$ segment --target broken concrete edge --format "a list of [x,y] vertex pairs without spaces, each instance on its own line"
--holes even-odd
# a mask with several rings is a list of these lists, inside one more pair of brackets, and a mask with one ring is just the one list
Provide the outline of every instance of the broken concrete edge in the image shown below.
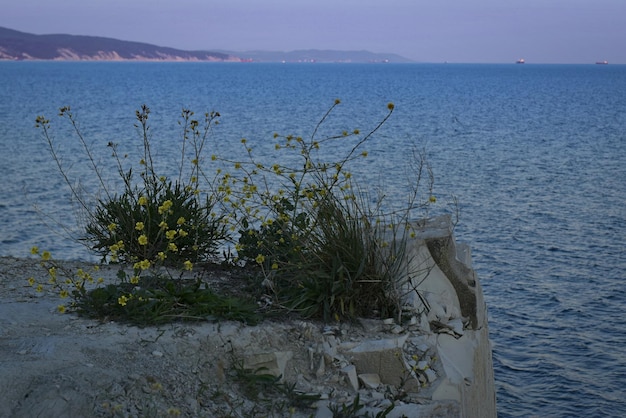
[[[397,392],[403,392],[416,404],[458,405],[459,417],[493,417],[497,416],[492,357],[485,304],[479,281],[471,265],[470,246],[456,244],[450,216],[443,216],[428,221],[420,226],[416,238],[408,243],[412,248],[407,249],[407,273],[421,271],[424,277],[418,278],[419,285],[405,295],[414,309],[412,319],[406,324],[398,324],[395,320],[369,321],[369,326],[377,327],[380,331],[376,339],[342,342],[341,336],[333,333],[321,336],[321,341],[308,347],[309,367],[318,378],[334,374],[333,381],[341,381],[354,392],[365,389],[374,393],[393,389]],[[279,376],[289,375],[285,362],[280,360],[285,354],[277,355],[271,364],[262,363]],[[411,416],[429,416],[420,414]]]

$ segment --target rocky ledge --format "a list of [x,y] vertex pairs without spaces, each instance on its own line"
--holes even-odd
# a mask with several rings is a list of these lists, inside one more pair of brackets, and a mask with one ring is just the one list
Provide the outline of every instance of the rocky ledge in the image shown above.
[[423,417],[496,417],[496,403],[486,310],[479,281],[471,267],[469,247],[455,243],[449,218],[438,218],[421,227],[419,236],[407,255],[407,272],[420,272],[405,289],[407,309],[403,319],[363,320],[353,324],[329,324],[297,319],[265,321],[255,327],[233,322],[176,323],[165,326],[143,328],[55,313],[58,302],[54,295],[38,294],[25,285],[27,277],[42,274],[35,260],[0,258],[0,390],[3,394],[0,415],[13,417],[118,416],[130,417],[157,416],[239,417],[266,416],[318,417],[351,416]]

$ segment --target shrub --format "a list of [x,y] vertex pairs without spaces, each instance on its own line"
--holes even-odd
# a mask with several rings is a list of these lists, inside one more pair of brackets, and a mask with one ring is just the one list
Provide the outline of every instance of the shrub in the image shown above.
[[[371,207],[367,202],[367,194],[357,187],[348,166],[368,154],[362,147],[393,113],[394,105],[389,103],[387,114],[365,135],[357,129],[337,135],[318,138],[319,129],[340,102],[336,101],[319,122],[308,140],[296,135],[275,136],[279,141],[274,148],[279,152],[284,151],[293,155],[282,155],[277,161],[292,162],[267,166],[254,157],[252,148],[242,139],[248,157],[246,161],[228,161],[242,174],[238,176],[227,174],[222,177],[221,190],[227,190],[230,197],[226,203],[240,234],[236,247],[238,256],[246,263],[259,266],[262,281],[274,294],[278,306],[283,306],[305,315],[325,319],[352,319],[358,316],[397,315],[402,307],[398,281],[405,249],[411,231],[405,227],[416,213],[427,207],[428,200],[419,204],[418,183],[426,166],[420,162],[417,168],[416,184],[407,209],[396,213],[385,213],[381,196]],[[336,141],[342,141],[348,152],[338,158],[325,157],[319,150],[336,146]],[[432,180],[428,185],[428,196],[432,191]]]
[[[136,112],[143,148],[139,172],[140,180],[136,183],[133,168],[125,169],[123,159],[118,152],[118,144],[109,142],[123,187],[120,193],[109,190],[89,146],[78,128],[76,120],[69,106],[61,108],[58,115],[68,119],[82,145],[93,172],[98,179],[101,186],[100,194],[106,196],[94,205],[68,177],[50,133],[50,122],[42,116],[37,118],[36,126],[41,128],[50,151],[72,193],[73,198],[79,203],[86,219],[85,233],[82,241],[105,260],[126,263],[148,260],[155,265],[182,266],[185,261],[193,262],[206,260],[215,255],[222,241],[228,237],[222,217],[214,213],[215,196],[201,192],[198,177],[200,173],[199,162],[212,125],[217,121],[219,113],[206,113],[202,129],[198,120],[192,119],[193,112],[183,109],[182,113],[183,137],[178,178],[173,180],[157,174],[150,143],[148,119],[151,110],[145,105]],[[185,159],[189,160],[190,168],[185,176]],[[191,142],[191,151],[185,148]]]
[[[137,170],[125,167],[126,161],[118,152],[118,144],[108,142],[123,186],[119,193],[109,189],[89,145],[78,128],[77,122],[69,107],[62,107],[58,115],[68,120],[82,147],[101,189],[94,195],[105,196],[94,201],[68,175],[51,134],[50,121],[41,116],[36,119],[36,126],[41,128],[49,150],[85,219],[85,232],[81,240],[105,261],[121,264],[117,283],[105,285],[103,278],[95,281],[92,275],[82,270],[75,272],[65,269],[46,252],[40,254],[42,264],[49,273],[48,284],[63,297],[72,297],[70,308],[91,316],[116,318],[142,323],[154,323],[175,319],[202,319],[209,315],[251,321],[255,320],[256,305],[250,305],[249,301],[216,295],[200,279],[188,277],[196,262],[211,260],[215,257],[222,242],[228,236],[223,217],[214,211],[216,196],[200,187],[201,160],[208,137],[220,114],[214,112],[205,114],[203,124],[193,118],[193,112],[183,109],[180,123],[183,127],[180,164],[177,177],[172,179],[157,173],[156,162],[151,149],[148,120],[150,112],[149,107],[144,106],[135,113],[144,150]],[[37,284],[38,290],[43,290],[43,284]],[[32,254],[39,254],[39,250],[35,248]]]

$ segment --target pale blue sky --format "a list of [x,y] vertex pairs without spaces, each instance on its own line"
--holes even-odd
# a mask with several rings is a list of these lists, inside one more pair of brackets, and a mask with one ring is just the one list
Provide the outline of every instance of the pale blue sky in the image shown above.
[[429,62],[511,62],[523,57],[530,63],[590,63],[605,59],[612,63],[626,63],[626,0],[263,0],[0,0],[0,26],[37,34],[62,33],[111,37],[185,49],[211,50],[220,49],[240,51],[260,49],[286,51],[301,49],[369,50],[373,52],[394,52],[415,60]]

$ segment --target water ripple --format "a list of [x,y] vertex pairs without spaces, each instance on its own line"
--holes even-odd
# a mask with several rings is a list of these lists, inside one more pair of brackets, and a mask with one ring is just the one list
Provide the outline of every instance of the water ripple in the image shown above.
[[[239,139],[246,136],[260,154],[273,159],[273,132],[306,135],[336,96],[345,102],[331,120],[333,129],[368,129],[390,100],[396,104],[396,113],[371,144],[370,158],[355,169],[372,184],[381,184],[388,196],[403,196],[407,149],[424,148],[436,176],[435,193],[442,203],[458,197],[460,221],[455,232],[459,240],[469,242],[488,306],[497,390],[498,410],[500,417],[626,417],[626,400],[622,393],[626,383],[626,239],[626,66],[527,66],[453,65],[325,66],[113,64],[23,63],[0,63],[0,90],[0,166],[7,181],[1,182],[0,223],[3,232],[0,255],[24,256],[32,244],[48,249],[65,258],[86,258],[90,254],[58,233],[59,228],[45,213],[72,226],[73,211],[57,174],[32,126],[36,114],[55,115],[57,107],[69,104],[80,112],[81,122],[96,146],[111,140],[121,141],[133,156],[137,146],[132,132],[134,110],[144,102],[151,106],[159,155],[172,154],[170,138],[179,138],[177,127],[164,123],[185,105],[199,111],[218,109],[223,116],[218,132],[219,140],[210,144],[211,152],[236,157],[241,151]],[[89,185],[89,180],[73,143],[63,142],[68,166]],[[68,136],[61,126],[55,132],[58,139]]]

